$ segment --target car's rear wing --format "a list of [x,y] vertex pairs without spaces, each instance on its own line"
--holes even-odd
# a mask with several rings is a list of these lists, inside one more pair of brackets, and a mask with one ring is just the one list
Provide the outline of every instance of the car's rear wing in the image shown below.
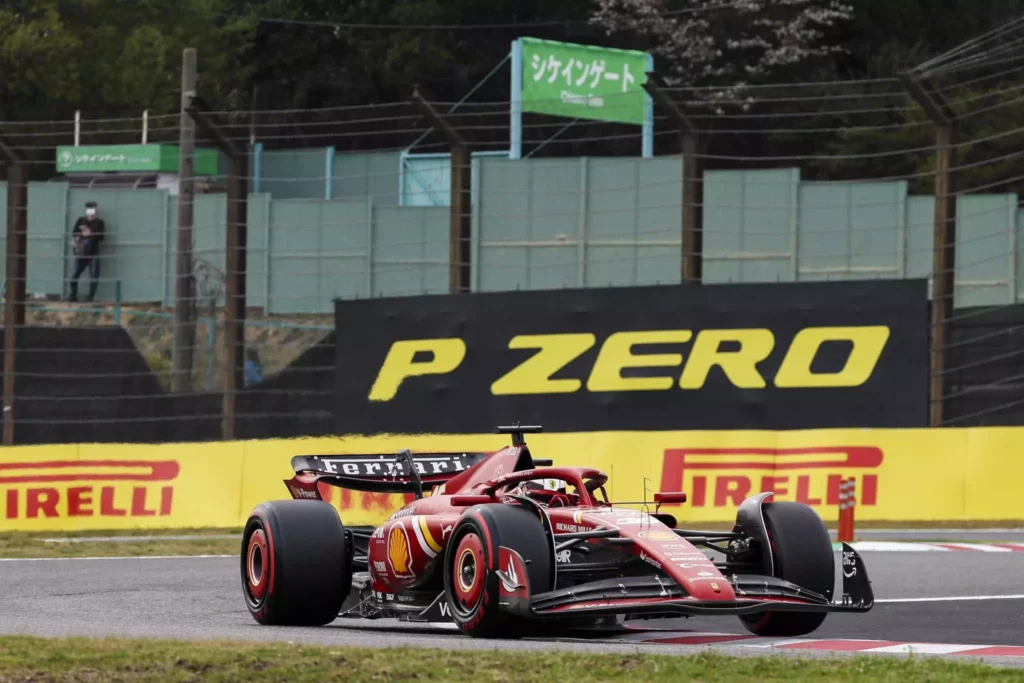
[[302,455],[293,457],[291,463],[297,477],[285,482],[295,498],[319,498],[318,482],[352,490],[383,493],[413,493],[421,496],[423,489],[443,484],[488,457],[488,453],[414,453],[404,450],[396,454],[366,454]]

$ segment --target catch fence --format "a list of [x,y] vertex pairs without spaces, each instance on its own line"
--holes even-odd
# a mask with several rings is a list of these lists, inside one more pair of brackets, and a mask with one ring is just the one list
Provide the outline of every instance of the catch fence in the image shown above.
[[[1024,263],[1020,257],[1024,80],[1018,21],[901,76],[863,81],[753,85],[734,98],[709,99],[709,90],[656,86],[654,157],[638,157],[642,133],[637,126],[526,115],[523,128],[524,159],[509,159],[509,102],[435,102],[422,95],[383,105],[300,111],[208,112],[146,115],[147,144],[178,145],[183,121],[200,121],[196,147],[243,150],[245,161],[239,190],[225,153],[215,169],[196,174],[194,200],[174,172],[76,173],[75,163],[89,163],[90,146],[140,143],[142,119],[1,123],[8,179],[0,188],[8,283],[7,326],[28,330],[8,342],[19,358],[10,368],[8,438],[14,442],[215,439],[225,435],[224,393],[233,394],[231,435],[244,437],[331,433],[334,388],[333,335],[360,332],[334,329],[333,299],[664,284],[776,283],[871,279],[928,278],[932,297],[932,425],[1024,423]],[[95,201],[106,224],[95,301],[65,302],[76,263],[70,234],[87,201]],[[192,217],[187,287],[179,291],[178,229],[183,203]],[[236,256],[244,216],[244,272]],[[79,299],[89,293],[89,270],[80,278]],[[55,172],[63,152],[72,172]],[[244,343],[224,344],[241,328]]]

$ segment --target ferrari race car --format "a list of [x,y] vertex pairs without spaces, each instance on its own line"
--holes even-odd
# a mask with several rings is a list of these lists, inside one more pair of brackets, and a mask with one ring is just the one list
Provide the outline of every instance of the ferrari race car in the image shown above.
[[[339,618],[395,618],[406,621],[453,622],[469,636],[506,638],[541,632],[543,623],[561,628],[615,627],[625,620],[735,614],[749,631],[763,636],[800,636],[818,629],[829,612],[866,612],[873,607],[873,593],[861,557],[847,544],[841,546],[841,599],[832,600],[837,581],[833,546],[825,524],[812,508],[795,502],[772,502],[770,491],[743,501],[731,531],[712,532],[681,529],[662,505],[684,503],[685,492],[654,493],[654,513],[646,501],[614,504],[607,499],[605,473],[587,467],[552,467],[551,462],[533,459],[524,437],[540,427],[498,427],[512,437],[512,445],[493,453],[441,453],[297,456],[291,460],[296,475],[285,483],[294,499],[262,503],[253,510],[244,531],[241,549],[241,579],[246,605],[257,622],[270,625],[326,625]],[[321,500],[320,483],[358,491],[410,494],[415,498],[378,527],[345,527],[335,507]]]

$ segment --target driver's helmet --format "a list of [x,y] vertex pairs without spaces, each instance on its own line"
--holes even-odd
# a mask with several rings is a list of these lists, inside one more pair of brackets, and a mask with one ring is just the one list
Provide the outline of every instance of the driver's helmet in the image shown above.
[[558,479],[542,479],[538,480],[529,480],[521,483],[516,492],[522,495],[539,495],[545,497],[549,497],[555,494],[567,494],[567,490],[565,482]]
[[529,498],[545,505],[552,502],[558,495],[564,496],[563,501],[567,498],[570,504],[578,502],[578,496],[569,494],[566,483],[559,479],[541,479],[537,480],[530,480],[523,482],[516,488],[515,493]]

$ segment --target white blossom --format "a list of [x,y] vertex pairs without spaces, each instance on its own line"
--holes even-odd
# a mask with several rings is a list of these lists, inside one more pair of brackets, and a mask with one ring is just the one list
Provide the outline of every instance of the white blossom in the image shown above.
[[748,108],[752,100],[742,91],[750,81],[763,80],[779,69],[838,52],[841,48],[823,43],[825,30],[851,18],[854,9],[843,0],[593,0],[594,6],[591,21],[610,35],[631,34],[648,42],[656,60],[656,68],[672,86],[702,88],[693,92],[693,98],[713,102],[716,110],[721,112],[723,103]]

